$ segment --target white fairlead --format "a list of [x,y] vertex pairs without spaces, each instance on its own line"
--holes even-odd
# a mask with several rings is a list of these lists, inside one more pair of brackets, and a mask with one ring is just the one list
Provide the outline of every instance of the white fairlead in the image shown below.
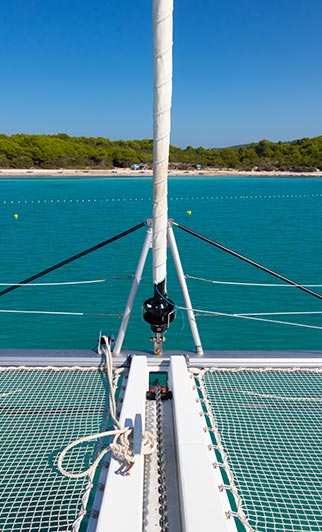
[[167,185],[169,154],[172,88],[172,32],[173,22],[172,18],[173,8],[173,0],[153,0],[153,26],[154,60],[154,120],[153,135],[154,139],[153,160],[153,274],[154,284],[158,284],[166,279],[167,233],[168,212],[167,193]]

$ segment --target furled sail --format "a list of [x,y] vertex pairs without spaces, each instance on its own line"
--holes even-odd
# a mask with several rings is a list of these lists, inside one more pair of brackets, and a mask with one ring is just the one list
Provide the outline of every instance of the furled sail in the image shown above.
[[170,138],[172,86],[172,32],[173,22],[172,18],[173,8],[173,0],[153,0],[153,28],[154,50],[154,138],[153,169],[153,276],[154,284],[158,286],[164,284],[166,280],[167,238],[168,210],[167,195],[167,186]]
[[173,0],[153,0],[154,86],[154,115],[153,134],[154,138],[153,161],[153,237],[152,241],[154,296],[144,302],[144,318],[151,326],[155,343],[154,350],[155,354],[161,354],[163,337],[170,323],[175,318],[175,304],[168,298],[166,289],[167,259],[168,209],[167,195],[168,189],[167,185],[169,156],[172,88],[172,58]]

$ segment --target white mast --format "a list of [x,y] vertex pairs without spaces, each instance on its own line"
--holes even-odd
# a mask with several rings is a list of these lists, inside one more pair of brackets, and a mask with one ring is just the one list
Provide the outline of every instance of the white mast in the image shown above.
[[153,27],[154,71],[154,128],[153,172],[153,278],[155,286],[164,286],[164,295],[165,295],[167,248],[167,232],[168,218],[167,185],[170,137],[172,86],[172,66],[173,22],[172,18],[173,8],[173,0],[153,0]]
[[153,148],[153,231],[152,247],[153,255],[153,271],[154,293],[153,297],[145,301],[143,305],[145,311],[143,318],[151,325],[151,329],[154,334],[154,351],[157,355],[162,353],[163,336],[175,315],[175,305],[167,296],[166,286],[167,240],[168,218],[167,188],[170,136],[170,121],[172,90],[172,33],[173,23],[172,19],[173,7],[173,0],[153,0],[153,46],[154,68],[154,97],[153,130],[154,143]]
[[169,243],[175,263],[183,295],[188,311],[189,320],[196,348],[198,354],[203,354],[199,336],[182,268],[171,227],[168,218],[167,187],[170,138],[170,121],[172,90],[172,62],[173,0],[153,0],[153,41],[154,63],[154,115],[153,133],[154,138],[153,161],[153,219],[148,221],[148,231],[135,276],[113,354],[119,356],[137,288],[139,284],[152,234],[154,295],[143,302],[143,318],[149,324],[154,335],[151,339],[154,343],[154,354],[162,355],[162,344],[165,339],[164,335],[176,315],[176,307],[173,301],[168,297],[166,287],[167,265],[167,240],[169,235]]

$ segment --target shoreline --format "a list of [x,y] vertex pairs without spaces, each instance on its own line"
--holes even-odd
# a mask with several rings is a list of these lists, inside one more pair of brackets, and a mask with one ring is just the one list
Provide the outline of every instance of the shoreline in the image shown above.
[[[65,169],[0,169],[0,180],[12,177],[29,178],[83,178],[94,177],[98,178],[113,177],[152,177],[152,170],[133,170],[129,168],[123,168],[99,170],[95,169]],[[322,171],[308,172],[262,171],[248,171],[225,169],[209,168],[205,170],[198,171],[194,170],[169,170],[170,177],[239,177],[295,177],[322,178]]]

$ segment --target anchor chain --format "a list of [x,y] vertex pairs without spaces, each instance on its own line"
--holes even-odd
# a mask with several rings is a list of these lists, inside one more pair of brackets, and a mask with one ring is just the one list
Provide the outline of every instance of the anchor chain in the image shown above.
[[157,446],[157,460],[158,470],[157,468],[158,477],[159,507],[160,519],[159,523],[161,532],[169,532],[168,513],[167,495],[166,478],[166,458],[163,431],[163,411],[161,395],[161,387],[158,383],[155,388],[156,412]]

